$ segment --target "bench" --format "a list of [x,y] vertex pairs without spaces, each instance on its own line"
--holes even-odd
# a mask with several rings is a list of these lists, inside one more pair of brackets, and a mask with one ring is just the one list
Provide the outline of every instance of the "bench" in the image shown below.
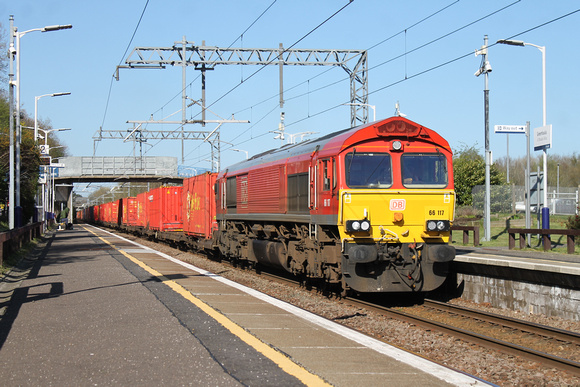
[[551,244],[550,235],[567,235],[567,253],[572,255],[575,251],[575,238],[580,235],[580,230],[568,229],[537,229],[515,228],[508,228],[509,242],[509,248],[510,250],[515,248],[515,235],[519,234],[519,245],[520,249],[526,248],[526,236],[529,234],[535,234],[542,235],[543,247],[544,251],[549,251],[551,248]]
[[469,231],[473,231],[473,245],[478,247],[480,238],[479,237],[479,227],[477,226],[459,226],[453,225],[451,228],[450,233],[450,237],[452,241],[452,232],[455,231],[463,231],[463,244],[466,245],[469,243]]

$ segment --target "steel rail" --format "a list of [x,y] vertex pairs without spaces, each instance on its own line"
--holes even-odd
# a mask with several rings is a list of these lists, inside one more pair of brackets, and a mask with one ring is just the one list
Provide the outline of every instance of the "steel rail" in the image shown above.
[[[344,299],[351,303],[377,312],[400,321],[409,322],[421,327],[429,329],[435,329],[470,342],[513,355],[524,357],[529,360],[535,361],[552,367],[567,371],[575,375],[580,375],[580,363],[529,348],[490,337],[471,331],[430,320],[407,313],[354,298],[348,297]],[[456,308],[452,305],[426,300],[426,305],[436,305],[440,308],[464,312],[472,315],[467,317],[485,320],[485,317],[494,316],[497,324],[508,326],[516,326],[517,320],[485,312],[479,312],[463,308]],[[550,336],[558,335],[557,339],[576,343],[580,336],[573,332],[569,332],[546,326],[544,332],[550,332]],[[261,273],[273,279],[290,284],[292,280],[269,273]],[[521,322],[522,328],[517,329],[531,330],[534,326],[545,327],[538,324]]]
[[406,313],[401,311],[397,311],[390,308],[384,307],[360,300],[348,298],[348,301],[365,307],[366,308],[382,313],[386,316],[405,322],[411,323],[429,329],[435,329],[470,342],[513,355],[520,356],[530,360],[538,362],[548,366],[567,371],[575,375],[580,375],[580,363],[514,344],[493,338],[473,332]]
[[580,333],[569,331],[531,322],[521,320],[488,312],[475,310],[434,300],[425,300],[425,306],[434,308],[448,312],[459,314],[468,317],[483,320],[492,323],[519,330],[526,331],[531,333],[548,337],[578,345],[580,345]]

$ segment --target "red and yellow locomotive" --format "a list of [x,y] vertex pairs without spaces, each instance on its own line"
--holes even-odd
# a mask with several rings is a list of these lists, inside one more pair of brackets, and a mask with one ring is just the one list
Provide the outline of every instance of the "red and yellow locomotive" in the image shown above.
[[452,152],[447,142],[435,132],[402,117],[393,117],[388,119],[331,134],[319,139],[287,146],[261,154],[221,171],[217,180],[217,211],[218,231],[214,234],[215,244],[223,255],[283,268],[296,275],[321,279],[329,283],[342,283],[344,289],[352,289],[359,292],[401,292],[434,290],[446,279],[448,263],[456,256],[454,248],[448,245],[455,200],[452,164]]
[[[345,292],[351,289],[358,292],[424,292],[436,289],[446,280],[449,262],[455,258],[455,249],[448,244],[455,203],[452,162],[452,152],[446,140],[433,131],[401,116],[387,119],[334,133],[318,139],[286,146],[257,155],[248,160],[229,167],[216,175],[207,173],[184,180],[183,189],[162,189],[157,200],[151,192],[120,200],[118,212],[122,214],[125,206],[131,205],[134,216],[119,216],[120,221],[112,220],[113,225],[130,231],[207,251],[225,258],[281,268],[303,278],[341,286]],[[84,219],[108,221],[99,215],[107,205],[102,208],[89,209]],[[167,209],[153,213],[156,207]],[[180,190],[181,200],[174,199]],[[169,200],[174,204],[160,203]]]

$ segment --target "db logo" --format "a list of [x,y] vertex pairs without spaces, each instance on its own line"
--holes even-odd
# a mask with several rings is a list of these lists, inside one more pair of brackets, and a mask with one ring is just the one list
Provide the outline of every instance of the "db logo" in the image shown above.
[[390,202],[390,210],[393,211],[401,211],[405,210],[406,204],[406,200],[404,199],[391,199]]

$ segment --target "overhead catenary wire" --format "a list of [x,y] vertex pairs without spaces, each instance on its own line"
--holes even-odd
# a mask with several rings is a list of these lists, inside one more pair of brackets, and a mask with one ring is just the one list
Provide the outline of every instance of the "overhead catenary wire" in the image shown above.
[[[369,92],[369,95],[375,94],[379,92],[409,80],[420,76],[445,66],[474,55],[472,50],[470,52],[444,62],[400,79],[387,85],[381,87]],[[508,38],[511,39],[522,35],[555,22],[579,12],[580,12],[580,9],[568,13],[518,33]],[[314,114],[316,115],[320,115],[339,107],[343,104],[339,104]],[[311,117],[305,117],[305,118],[286,124],[287,127],[299,123]],[[494,43],[487,46],[490,48],[498,44]],[[497,11],[488,15],[489,16],[497,13]],[[372,67],[376,68],[380,65]],[[513,3],[507,6],[513,5]],[[505,6],[502,10],[506,8]],[[383,62],[384,64],[388,62]]]
[[[291,49],[298,44],[307,37],[313,33],[343,10],[355,0],[349,0],[349,2],[336,11],[296,41],[291,45],[289,47],[285,48],[283,52],[274,57],[269,63],[263,65],[248,77],[244,80],[246,81],[253,77],[265,68],[271,63],[279,59],[280,56],[286,51]],[[226,92],[212,103],[205,108],[207,109],[214,105],[221,100],[231,93],[245,82],[240,82]],[[158,141],[155,145],[159,144]]]
[[231,48],[236,42],[242,38],[244,34],[250,30],[266,13],[276,2],[278,0],[274,0],[254,21],[240,34],[239,35],[227,48]]
[[[406,48],[403,53],[368,69],[369,72],[412,53],[431,45],[441,40],[459,32],[500,12],[505,10],[521,1],[517,0],[511,3],[475,20],[427,42],[409,51]],[[395,37],[402,34],[411,29],[423,23],[459,2],[458,0],[434,12],[411,25],[373,45],[366,50],[369,51],[374,49]],[[335,85],[350,80],[346,77],[327,84],[293,97],[287,97],[285,101],[290,101],[296,99],[315,93]],[[309,112],[308,116],[293,122],[286,124],[287,127],[297,124],[311,118],[328,112],[342,106],[349,101],[347,101],[312,114]],[[409,77],[406,73],[404,78],[393,83],[382,89],[399,84],[406,79],[416,78],[417,74]],[[301,85],[317,77],[313,77],[299,84]],[[262,103],[277,97],[274,96],[262,101]],[[236,138],[247,132],[247,130],[239,134]],[[368,94],[370,95],[381,90],[379,90]],[[323,72],[325,73],[333,69],[330,69]],[[442,67],[438,65],[436,68]],[[471,55],[471,53],[465,56]],[[454,60],[448,63],[454,62]]]
[[[236,42],[258,22],[276,2],[278,0],[274,0],[247,28],[240,34],[238,38],[237,38],[227,47],[230,48]],[[164,106],[165,107],[183,93],[184,89],[182,89],[172,98],[160,108],[151,114],[151,117],[158,112],[163,110]],[[186,88],[189,87],[199,79],[202,75],[198,75],[197,77],[186,86]],[[152,147],[160,143],[163,140],[159,140],[156,144],[152,145]],[[180,125],[176,130],[180,130],[184,126]],[[123,57],[124,58],[128,50],[127,48]]]
[[[453,5],[458,3],[461,0],[457,0],[445,6],[408,27],[404,30],[370,47],[371,49],[375,48],[405,31],[417,26],[447,9]],[[353,2],[352,0],[337,11],[287,48],[284,50],[286,51],[292,48],[311,34]],[[231,93],[248,80],[264,69],[269,64],[265,64],[245,79],[237,84],[208,106],[208,108],[212,106]],[[319,91],[336,84],[349,79],[345,78],[300,95],[293,97],[287,99],[289,100],[299,98],[305,95]],[[271,8],[275,1],[268,6],[268,8],[239,36],[242,36],[259,18],[263,16],[266,11]],[[331,70],[329,69],[318,75],[287,90],[291,90]],[[250,130],[255,126],[255,124],[236,136],[236,139]],[[276,96],[274,96],[252,106],[254,107],[265,102]],[[251,108],[251,107],[240,110],[233,114],[237,114]],[[279,58],[279,55],[271,60],[272,63]],[[273,109],[272,108],[264,117],[272,113]],[[199,146],[187,154],[189,155],[199,147]],[[238,37],[230,46],[234,44],[239,39]],[[176,130],[182,129],[180,125]],[[160,144],[159,140],[155,145]],[[148,153],[154,146],[147,151]],[[321,112],[314,115],[322,114]]]
[[[445,61],[438,64],[404,77],[388,84],[375,89],[369,92],[369,96],[379,92],[428,73],[466,58],[473,56],[473,51]],[[562,15],[517,33],[506,39],[512,39],[520,36],[566,18],[580,12],[580,8]],[[344,105],[341,103],[313,113],[309,112],[308,116],[285,124],[286,128],[292,126],[312,118],[329,112]],[[453,31],[455,33],[468,26],[492,16],[505,9],[517,3],[522,0],[518,0],[479,19]],[[431,44],[442,38],[436,38],[427,43],[420,46],[411,51],[415,51],[420,48],[426,47],[427,44]],[[393,60],[394,58],[372,67],[372,70]],[[268,132],[255,136],[254,139],[271,134]],[[309,92],[313,92],[328,87],[328,84],[318,89]],[[334,84],[345,81],[348,79],[342,79],[331,84]],[[488,45],[490,49],[498,43]],[[306,95],[306,93],[292,98],[297,98]],[[238,138],[244,133],[240,133],[235,137]],[[396,58],[400,58],[403,54],[396,56]],[[248,140],[235,145],[242,144],[250,140]],[[450,36],[451,32],[443,36]],[[272,110],[265,114],[271,114]],[[286,99],[290,100],[291,98]]]
[[[136,26],[130,39],[128,43],[124,53],[121,59],[118,64],[120,66],[127,53],[135,37],[149,3],[149,0],[146,0],[145,4],[142,11]],[[109,105],[112,89],[113,81],[115,77],[114,74],[111,78],[104,110],[103,117],[101,124],[101,129],[103,127],[105,122]],[[95,151],[96,153],[96,146]]]
[[[401,83],[408,79],[412,79],[425,74],[442,67],[470,56],[472,56],[473,52],[468,53],[451,59],[417,72],[410,74],[405,78],[394,81],[374,89],[369,93],[372,95]],[[327,112],[336,108],[341,105],[337,105],[318,111],[309,112],[308,117],[294,122],[287,123],[286,126],[294,125],[305,120]],[[343,82],[345,80],[340,80],[327,85],[314,89],[309,89],[308,93],[304,93],[287,99],[289,100],[298,98],[315,93],[339,82]],[[553,20],[534,27],[520,33],[512,36],[515,37],[543,26],[580,11],[580,10],[576,10]],[[376,71],[379,66],[383,66],[388,63],[398,58],[397,57],[372,67],[372,70]],[[412,48],[410,52],[406,50],[404,55],[417,51],[425,45]],[[437,39],[431,41],[424,44],[433,44]],[[380,41],[377,45],[371,46],[371,49],[381,43]],[[255,125],[252,125],[249,130],[256,127]],[[440,40],[444,38],[444,36],[437,38]],[[259,102],[262,103],[268,102],[267,100]],[[267,115],[271,114],[272,111],[268,111]],[[458,2],[454,2],[448,6],[450,6]],[[257,105],[253,105],[252,107],[245,109],[250,109]],[[236,138],[240,138],[240,134],[238,134]],[[516,2],[508,5],[510,6],[518,2]],[[451,34],[455,32],[453,31],[448,33]],[[258,121],[262,121],[262,119],[258,119]],[[494,13],[486,16],[488,17]],[[499,10],[494,12],[499,12]],[[475,23],[476,21],[470,23]]]
[[[444,11],[448,9],[452,6],[460,2],[462,0],[455,0],[454,2],[445,6],[398,32],[367,48],[366,51],[370,51],[413,28],[418,26]],[[331,67],[312,77],[291,87],[284,89],[288,92],[317,78],[320,77],[329,72],[335,70],[335,67]],[[278,97],[278,93],[247,108],[241,109],[233,114],[238,114],[249,109],[260,105],[265,102]],[[316,92],[344,81],[348,78],[344,78],[313,90],[310,92]],[[304,96],[309,93],[304,93],[294,97],[286,98],[286,102]]]

